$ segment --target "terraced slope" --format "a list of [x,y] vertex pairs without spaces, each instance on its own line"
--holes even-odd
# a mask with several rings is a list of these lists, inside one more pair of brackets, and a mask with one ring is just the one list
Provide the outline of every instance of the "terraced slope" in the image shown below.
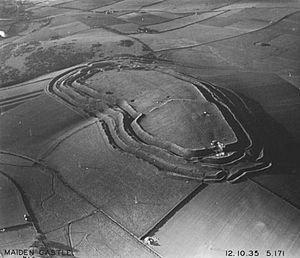
[[235,182],[247,173],[260,171],[272,166],[264,152],[263,136],[257,131],[254,118],[244,102],[232,92],[222,90],[212,85],[201,83],[190,78],[166,69],[161,64],[153,62],[149,63],[145,60],[128,58],[119,58],[110,60],[95,62],[75,68],[56,77],[49,85],[48,91],[51,95],[84,115],[98,118],[102,126],[102,132],[105,136],[108,143],[121,151],[132,154],[164,171],[172,176],[188,179],[193,179],[203,182],[217,182],[224,181]]

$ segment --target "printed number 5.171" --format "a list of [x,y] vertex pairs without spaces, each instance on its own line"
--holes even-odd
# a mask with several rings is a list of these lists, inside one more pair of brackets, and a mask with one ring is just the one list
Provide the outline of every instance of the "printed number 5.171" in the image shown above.
[[284,251],[282,250],[277,250],[271,251],[273,250],[267,250],[266,252],[266,256],[271,257],[284,257],[285,255]]

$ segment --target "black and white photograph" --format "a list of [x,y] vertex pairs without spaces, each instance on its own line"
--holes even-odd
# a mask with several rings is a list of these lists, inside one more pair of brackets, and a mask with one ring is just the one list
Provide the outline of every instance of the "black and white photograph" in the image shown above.
[[232,257],[281,258],[300,258],[300,0],[0,0],[0,258],[228,258]]

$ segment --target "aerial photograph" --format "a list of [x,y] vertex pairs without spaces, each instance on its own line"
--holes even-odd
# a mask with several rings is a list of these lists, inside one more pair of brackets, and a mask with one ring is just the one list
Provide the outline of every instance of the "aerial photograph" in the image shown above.
[[247,257],[300,258],[300,0],[0,0],[0,258],[210,258]]

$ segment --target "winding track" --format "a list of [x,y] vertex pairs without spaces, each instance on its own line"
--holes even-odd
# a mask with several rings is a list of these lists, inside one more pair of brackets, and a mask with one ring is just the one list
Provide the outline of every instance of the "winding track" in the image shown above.
[[51,81],[47,89],[49,94],[84,115],[98,118],[102,124],[103,133],[111,146],[125,152],[133,155],[150,163],[171,176],[201,181],[206,183],[226,181],[235,182],[248,173],[260,171],[270,167],[272,163],[266,158],[262,138],[255,124],[255,118],[241,99],[235,94],[227,90],[223,90],[207,83],[201,83],[191,78],[178,74],[168,74],[190,83],[204,96],[206,100],[216,105],[236,135],[237,141],[226,145],[221,151],[212,146],[208,148],[192,149],[186,148],[152,135],[143,129],[138,121],[146,114],[137,112],[126,100],[118,100],[113,103],[107,101],[101,93],[87,85],[85,80],[97,73],[114,70],[155,70],[159,72],[166,73],[164,69],[140,59],[129,59],[120,58],[108,61],[101,61],[87,64],[68,71],[58,76]]

